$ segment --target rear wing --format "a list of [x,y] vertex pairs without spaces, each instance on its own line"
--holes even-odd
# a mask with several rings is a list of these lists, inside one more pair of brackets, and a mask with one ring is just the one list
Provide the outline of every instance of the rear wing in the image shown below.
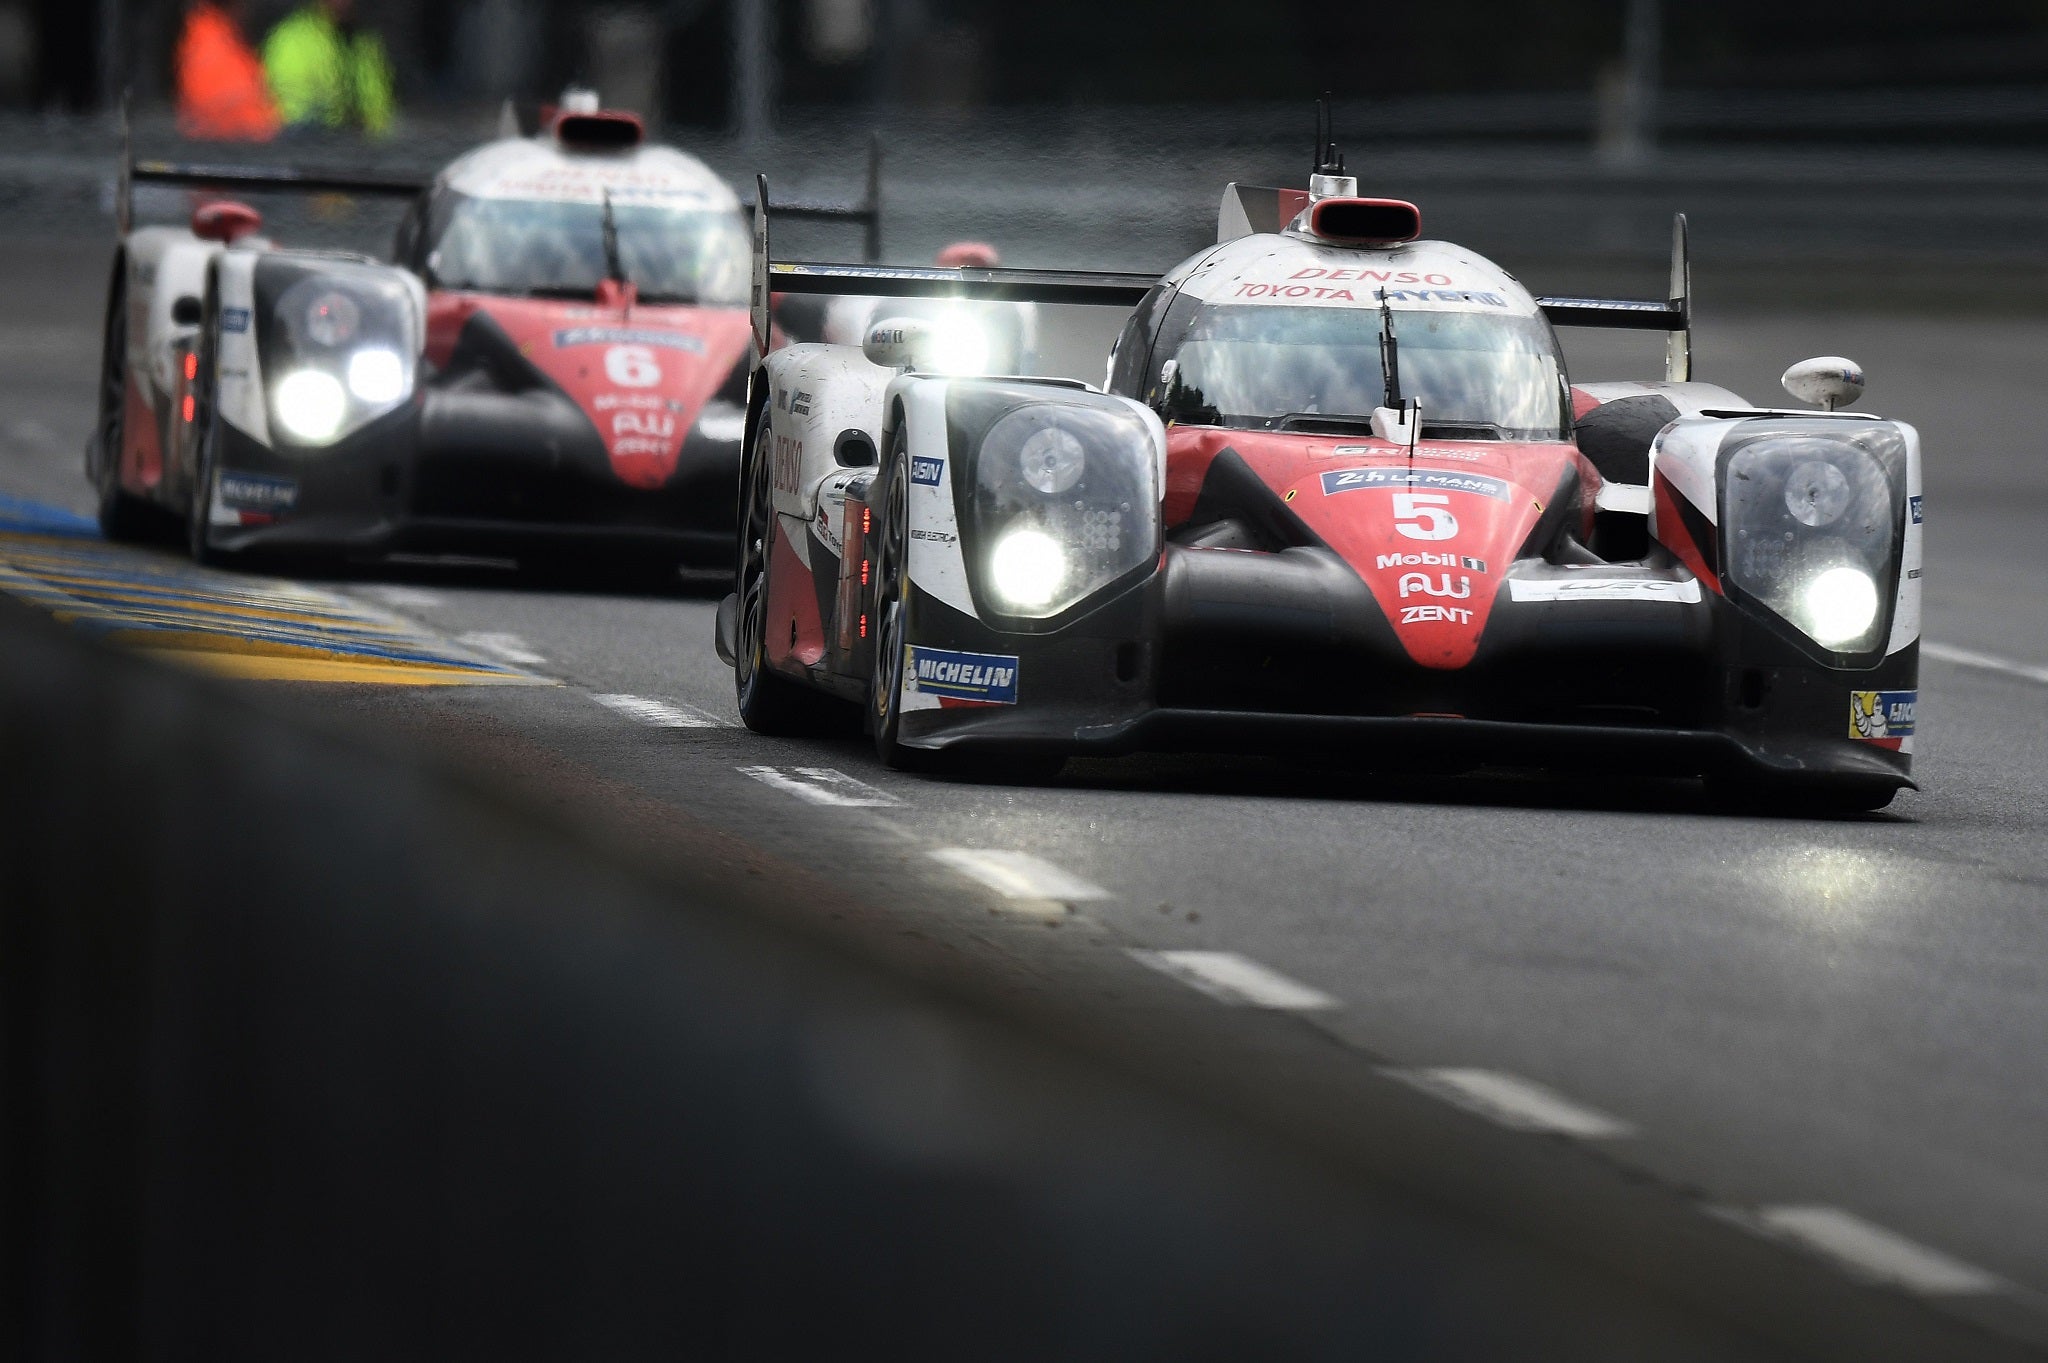
[[1036,302],[1128,307],[1139,303],[1159,280],[1155,274],[1007,268],[964,268],[777,261],[772,258],[770,217],[789,215],[783,205],[771,205],[766,176],[757,176],[753,224],[753,276],[750,297],[756,353],[765,357],[770,343],[770,302],[774,293],[879,297],[937,297],[979,301]]
[[1666,381],[1690,382],[1692,371],[1691,340],[1691,278],[1688,225],[1684,213],[1674,215],[1668,297],[1665,301],[1608,299],[1573,297],[1540,297],[1535,300],[1553,325],[1657,331],[1666,332]]
[[[140,183],[223,191],[239,190],[411,198],[429,189],[432,180],[283,167],[233,166],[134,159],[125,100],[121,112],[123,151],[116,201],[118,232],[125,238],[133,222],[133,185]],[[776,214],[798,220],[852,222],[864,228],[864,259],[878,260],[880,251],[880,141],[870,139],[864,200],[856,205],[803,200],[773,205]],[[753,202],[742,199],[742,209],[753,209]]]
[[[853,205],[811,200],[793,200],[772,204],[772,212],[786,219],[802,221],[850,222],[863,228],[863,259],[870,263],[880,260],[881,174],[881,150],[878,136],[869,139],[863,200]],[[757,176],[757,193],[752,199],[742,196],[742,208],[754,212],[758,203],[766,202],[765,177]]]

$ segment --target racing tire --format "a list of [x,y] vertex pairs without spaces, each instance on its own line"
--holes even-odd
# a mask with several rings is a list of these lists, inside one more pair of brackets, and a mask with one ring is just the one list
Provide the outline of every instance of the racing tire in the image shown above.
[[893,434],[882,467],[880,531],[874,551],[876,634],[869,690],[869,720],[878,757],[887,768],[910,771],[934,771],[942,765],[938,753],[904,746],[899,740],[908,592],[908,446],[900,428]]
[[740,490],[738,561],[735,578],[738,601],[734,671],[737,707],[745,725],[754,732],[776,736],[811,736],[843,733],[851,727],[851,709],[845,702],[810,689],[771,670],[766,658],[768,583],[775,519],[772,499],[770,426],[764,418],[744,469]]
[[123,262],[117,258],[106,318],[96,424],[89,470],[97,492],[97,519],[103,536],[110,541],[133,542],[146,539],[155,527],[147,504],[125,491],[120,482],[120,462],[125,437],[127,324]]
[[194,458],[185,514],[186,549],[193,563],[205,566],[219,566],[224,560],[223,553],[210,543],[209,527],[212,493],[218,466],[219,426],[216,409],[217,376],[215,371],[217,296],[209,289],[201,330],[198,357],[193,384],[195,430],[187,437],[193,442]]
[[1001,783],[1034,784],[1057,777],[1066,760],[1063,755],[1005,751],[967,752],[913,748],[900,742],[902,674],[906,649],[905,628],[908,606],[908,508],[909,463],[906,443],[900,429],[893,435],[882,473],[880,531],[875,552],[875,572],[878,627],[870,685],[869,719],[878,757],[885,766],[902,771],[962,777]]

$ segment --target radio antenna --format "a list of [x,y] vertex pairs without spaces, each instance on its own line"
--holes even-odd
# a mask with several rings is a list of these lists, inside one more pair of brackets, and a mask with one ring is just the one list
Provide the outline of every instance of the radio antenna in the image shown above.
[[1316,175],[1343,175],[1344,161],[1335,144],[1329,92],[1325,91],[1316,101],[1316,118],[1317,124],[1315,157],[1312,173]]

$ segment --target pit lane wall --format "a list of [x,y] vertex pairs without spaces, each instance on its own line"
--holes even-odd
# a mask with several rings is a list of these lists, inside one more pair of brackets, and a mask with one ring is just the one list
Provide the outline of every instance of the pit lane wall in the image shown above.
[[0,1297],[0,1355],[21,1360],[804,1358],[1087,1359],[1353,1356],[1361,1340],[1379,1357],[1552,1357],[1662,1357],[1691,1331],[1509,1246],[1377,1202],[1217,1119],[1121,1079],[958,1000],[941,999],[601,851],[462,774],[305,721],[294,705],[107,652],[0,599]]

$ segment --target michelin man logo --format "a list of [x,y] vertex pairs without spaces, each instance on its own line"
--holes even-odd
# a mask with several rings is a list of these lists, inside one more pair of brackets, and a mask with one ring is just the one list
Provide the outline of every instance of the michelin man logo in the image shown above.
[[1850,693],[1850,737],[1865,740],[1893,739],[1911,737],[1915,728],[1917,691],[1882,692],[1876,691],[1856,691]]

